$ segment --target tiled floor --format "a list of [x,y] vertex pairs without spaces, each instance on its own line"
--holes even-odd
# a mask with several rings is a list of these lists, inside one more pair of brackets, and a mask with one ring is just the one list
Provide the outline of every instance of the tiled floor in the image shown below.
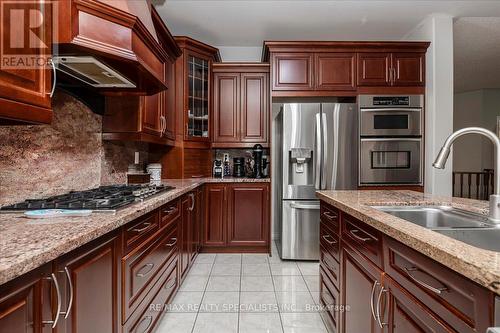
[[168,311],[159,324],[156,333],[249,333],[296,333],[303,332],[312,333],[327,332],[316,306],[319,298],[319,268],[317,262],[301,262],[281,261],[273,245],[273,257],[263,254],[200,254],[181,287]]

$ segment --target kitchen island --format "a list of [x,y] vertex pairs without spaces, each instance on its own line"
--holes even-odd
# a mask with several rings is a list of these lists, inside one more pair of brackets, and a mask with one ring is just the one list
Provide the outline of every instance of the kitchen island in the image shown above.
[[[411,191],[318,191],[317,196],[321,201],[320,245],[321,249],[321,303],[327,307],[323,314],[331,328],[343,332],[382,332],[388,327],[390,332],[431,331],[440,332],[483,332],[494,323],[495,295],[500,295],[500,253],[478,248],[464,243],[384,212],[371,206],[448,206],[484,215],[488,215],[488,203],[474,200],[442,197]],[[350,309],[338,309],[339,304]]]

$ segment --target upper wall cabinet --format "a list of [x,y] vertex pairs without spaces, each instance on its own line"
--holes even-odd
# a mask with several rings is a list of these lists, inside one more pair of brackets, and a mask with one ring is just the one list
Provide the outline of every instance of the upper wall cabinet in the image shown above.
[[425,85],[425,53],[430,43],[424,42],[277,42],[264,42],[263,62],[270,62],[272,77],[272,95],[276,97],[297,96],[354,96],[360,93],[393,92],[412,91],[419,94]]
[[[56,43],[58,52],[56,62],[61,72],[61,79],[69,79],[80,78],[101,91],[115,91],[132,92],[137,94],[150,95],[166,89],[163,65],[168,59],[168,51],[159,43],[152,17],[152,11],[150,1],[144,0],[68,0],[58,2],[58,30]],[[96,77],[96,71],[90,73],[89,66],[103,70],[100,64],[109,67],[106,76],[115,75],[107,81],[105,77]],[[133,86],[120,85],[116,78],[121,76]],[[96,85],[96,82],[109,83],[111,81],[115,86]],[[92,57],[96,61],[88,62],[88,57]]]
[[358,53],[358,86],[425,86],[425,69],[424,65],[425,61],[425,53],[413,52],[402,53]]
[[267,146],[269,135],[269,65],[259,63],[245,63],[239,64],[233,63],[221,64],[213,65],[213,112],[213,134],[212,147],[232,147],[237,148],[250,147],[257,143]]
[[210,85],[211,79],[211,70],[213,62],[220,62],[220,57],[218,49],[188,37],[176,37],[175,39],[182,51],[182,55],[176,62],[176,74],[175,85],[177,102],[176,109],[182,113],[178,123],[179,140],[210,143],[210,121],[211,89]]
[[[0,124],[37,123],[50,123],[52,119],[51,104],[51,92],[53,83],[52,76],[52,71],[49,65],[45,66],[36,64],[32,66],[27,63],[26,59],[34,59],[47,64],[51,56],[52,30],[52,6],[34,2],[17,2],[2,3],[2,8],[5,12],[3,19],[12,20],[16,19],[15,13],[22,13],[32,11],[39,11],[43,20],[40,25],[29,38],[23,38],[24,31],[14,31],[15,24],[4,22],[1,34],[3,48],[2,53],[2,65],[0,69]],[[24,62],[28,66],[21,66]],[[20,40],[24,45],[19,45]],[[36,43],[34,48],[32,42]]]

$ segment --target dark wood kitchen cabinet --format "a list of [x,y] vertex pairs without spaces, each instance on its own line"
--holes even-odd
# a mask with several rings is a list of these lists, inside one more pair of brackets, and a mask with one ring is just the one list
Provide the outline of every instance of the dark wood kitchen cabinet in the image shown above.
[[425,68],[425,53],[421,52],[403,52],[399,53],[358,53],[358,86],[425,86]]
[[372,313],[372,307],[375,302],[373,299],[374,290],[379,290],[381,285],[383,272],[376,266],[348,247],[344,246],[341,253],[341,289],[341,304],[349,305],[350,309],[341,314],[341,328],[341,332],[347,333],[354,332],[365,332],[369,333],[382,332]]
[[257,143],[267,146],[269,142],[269,68],[268,64],[252,63],[239,64],[235,63],[221,64],[213,64],[214,109],[213,116],[213,126],[214,130],[212,142],[212,147],[232,147],[237,148],[250,147]]
[[269,187],[266,185],[247,183],[228,186],[227,244],[230,246],[267,246],[270,232],[268,229],[270,225],[269,220]]
[[47,264],[21,277],[0,286],[0,333],[26,333],[51,332],[50,324],[42,324],[43,321],[49,321],[53,319],[52,314],[50,296],[50,284],[53,283],[51,277],[51,265]]
[[[51,91],[55,80],[49,61],[52,55],[52,26],[53,18],[52,5],[46,5],[41,1],[19,2],[12,1],[1,3],[4,15],[2,23],[4,29],[0,32],[3,43],[2,54],[3,65],[0,69],[0,124],[20,124],[24,123],[47,124],[52,121],[51,98]],[[28,14],[29,10],[42,13],[43,20],[38,27],[32,29],[30,39],[23,37],[28,35],[23,29],[28,26],[11,24],[10,20],[16,20],[14,13],[15,11]],[[28,63],[37,58],[37,63],[32,65]],[[38,61],[48,65],[38,65]],[[31,43],[35,43],[37,47],[32,47]],[[20,41],[24,45],[19,45]]]
[[210,252],[217,251],[235,252],[239,251],[250,252],[268,252],[270,236],[269,207],[269,184],[263,183],[229,183],[227,184],[206,184],[205,189],[205,212],[203,232],[203,246],[202,251]]
[[[338,311],[332,313],[328,307],[321,313],[330,328],[344,333],[357,332],[388,332],[393,333],[422,332],[483,332],[493,324],[493,316],[494,296],[492,292],[437,262],[376,230],[342,211],[321,202],[320,265],[320,300],[323,305],[335,304]],[[340,279],[335,279],[337,270],[335,254],[340,247]],[[336,234],[340,228],[340,239]]]
[[343,42],[327,41],[296,42],[292,41],[266,41],[264,45],[262,61],[271,63],[271,93],[273,97],[307,97],[336,96],[355,96],[359,94],[374,94],[407,93],[422,94],[425,83],[425,55],[429,42],[384,42],[350,41]]
[[315,84],[316,90],[338,90],[343,91],[356,90],[356,53],[317,53],[315,56]]
[[203,198],[201,189],[196,189],[186,195],[181,200],[181,217],[179,221],[179,246],[180,252],[179,263],[179,270],[181,279],[183,279],[189,268],[193,263],[200,249],[200,240],[202,216]]
[[[82,247],[54,261],[54,273],[58,278],[62,304],[61,303],[62,312],[54,332],[74,333],[99,332],[119,332],[121,328],[119,321],[120,286],[119,259],[121,255],[121,241],[120,234],[115,232],[110,235]],[[53,290],[54,296],[57,290]]]

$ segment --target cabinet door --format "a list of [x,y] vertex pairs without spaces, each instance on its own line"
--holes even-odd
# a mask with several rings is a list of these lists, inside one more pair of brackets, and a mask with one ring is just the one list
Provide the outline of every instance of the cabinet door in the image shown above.
[[61,315],[60,322],[56,327],[56,332],[75,333],[98,332],[119,332],[118,312],[120,301],[119,258],[121,258],[121,251],[120,236],[115,234],[105,239],[91,243],[61,258],[55,260],[55,272],[60,285],[62,300],[62,312],[70,312],[66,319]]
[[393,78],[393,85],[398,86],[425,86],[425,69],[424,65],[425,61],[425,53],[392,53],[392,66],[394,71]]
[[390,81],[391,59],[391,53],[358,53],[357,67],[358,79],[358,86],[388,86],[392,83]]
[[163,94],[163,106],[162,108],[165,119],[165,127],[164,136],[169,139],[174,140],[176,139],[176,110],[175,97],[176,99],[175,90],[175,67],[174,63],[166,62],[164,68],[165,66],[165,75],[168,88]]
[[141,109],[142,113],[141,117],[142,123],[142,128],[143,132],[151,134],[157,136],[161,136],[163,128],[161,117],[162,113],[161,106],[162,108],[161,101],[163,92],[156,94],[142,97],[142,105]]
[[51,332],[50,325],[42,325],[42,320],[47,321],[51,320],[51,310],[50,287],[51,281],[44,277],[50,277],[51,269],[50,263],[6,284],[0,286],[0,333],[24,333]]
[[181,276],[184,276],[189,266],[190,260],[190,256],[192,244],[191,233],[191,226],[192,214],[191,210],[192,202],[190,195],[186,195],[181,202],[181,212],[182,210],[181,226],[179,229],[179,234],[180,266],[180,270]]
[[[2,68],[0,68],[0,118],[39,123],[50,123],[52,118],[50,92],[52,85],[51,75],[52,71],[48,66],[24,66],[18,65],[28,60],[37,62],[46,62],[51,55],[52,35],[52,5],[41,1],[21,2],[10,1],[2,3],[3,27],[1,34],[2,42]],[[32,22],[35,27],[28,29],[28,24],[15,24],[10,21],[29,20],[31,13],[37,13],[38,22]],[[13,63],[8,63],[9,59],[13,59]]]
[[186,85],[185,90],[187,93],[186,100],[188,108],[185,118],[186,122],[186,127],[185,140],[198,141],[210,141],[209,130],[209,117],[210,91],[210,67],[211,63],[209,59],[191,51],[186,51],[185,56],[187,73],[184,74],[188,77],[185,81]]
[[269,95],[268,87],[269,77],[267,73],[243,73],[241,76],[241,142],[266,143],[268,139]]
[[214,129],[213,142],[217,142],[232,143],[239,142],[240,132],[239,134],[240,114],[240,73],[214,73]]
[[421,303],[395,282],[390,279],[385,279],[384,286],[389,292],[389,301],[388,312],[382,316],[382,322],[388,322],[388,333],[410,333],[433,332],[456,332],[442,321],[428,309],[425,305]]
[[382,277],[382,272],[368,260],[348,247],[344,245],[341,255],[341,304],[345,304],[350,306],[349,311],[342,312],[341,326],[343,333],[362,332],[369,333],[382,332],[372,313],[372,304],[374,305],[376,301],[376,296],[380,290],[380,285]]
[[203,219],[203,194],[202,190],[196,190],[194,196],[194,201],[195,199],[194,205],[192,221],[192,251],[190,260],[193,262],[200,248],[201,228],[202,223]]
[[226,230],[225,226],[226,216],[226,185],[222,184],[208,184],[205,188],[205,213],[203,231],[203,246],[223,246],[226,242]]
[[319,53],[315,55],[315,66],[316,88],[318,90],[356,90],[355,77],[356,60],[355,53]]
[[313,90],[313,53],[276,53],[272,55],[273,81],[273,90]]
[[269,204],[269,189],[267,184],[260,184],[243,183],[239,184],[233,184],[229,186],[228,214],[229,214],[227,221],[228,229],[228,244],[236,246],[263,246],[268,244],[269,236],[269,212],[268,208]]

